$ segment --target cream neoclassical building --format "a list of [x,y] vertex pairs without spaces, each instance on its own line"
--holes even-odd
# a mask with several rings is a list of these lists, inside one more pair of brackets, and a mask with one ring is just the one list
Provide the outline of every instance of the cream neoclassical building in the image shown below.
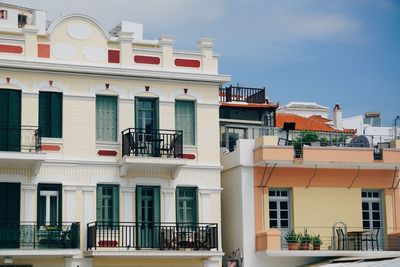
[[198,43],[199,51],[177,51],[173,49],[174,37],[163,35],[157,40],[143,40],[143,25],[123,21],[109,33],[94,19],[84,15],[66,15],[46,26],[46,12],[0,3],[0,263],[27,266],[66,266],[70,267],[109,266],[220,266],[223,254],[221,243],[221,188],[220,177],[218,88],[223,83],[230,80],[230,76],[218,74],[218,59],[210,39],[201,39]]

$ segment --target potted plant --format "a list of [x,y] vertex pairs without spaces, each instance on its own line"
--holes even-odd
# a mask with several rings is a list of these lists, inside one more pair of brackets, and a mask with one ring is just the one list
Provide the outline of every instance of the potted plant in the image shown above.
[[299,235],[300,245],[301,250],[309,250],[309,246],[312,240],[310,235],[308,234],[307,229],[305,229],[303,234],[301,234]]
[[297,243],[298,245],[299,236],[293,231],[295,230],[292,230],[286,234],[285,239],[288,245],[288,249],[291,250],[296,250],[297,248]]
[[320,246],[322,243],[320,236],[321,235],[316,235],[318,236],[313,236],[312,239],[313,250],[320,250]]

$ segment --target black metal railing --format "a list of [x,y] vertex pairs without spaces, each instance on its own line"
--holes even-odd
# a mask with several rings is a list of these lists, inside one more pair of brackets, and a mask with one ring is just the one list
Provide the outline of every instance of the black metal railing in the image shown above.
[[39,128],[36,126],[0,126],[0,151],[6,151],[29,152],[39,152],[41,149],[41,137]]
[[0,249],[43,249],[66,248],[80,248],[80,226],[79,222],[70,222],[72,223],[65,222],[55,225],[48,225],[38,226],[36,222],[0,222]]
[[144,248],[148,249],[167,250],[189,249],[194,250],[205,250],[218,249],[218,224],[168,223],[132,222],[133,223],[119,222],[97,222],[88,223],[87,228],[87,246],[88,250],[100,247],[135,249],[140,249]]
[[221,102],[235,102],[256,103],[266,103],[265,87],[263,88],[254,88],[235,86],[231,86],[224,88],[220,87],[219,91],[220,101]]
[[128,128],[122,132],[122,156],[139,156],[160,157],[164,156],[177,158],[182,156],[183,150],[183,144],[182,131],[176,130],[168,130],[154,129],[150,130],[137,128]]

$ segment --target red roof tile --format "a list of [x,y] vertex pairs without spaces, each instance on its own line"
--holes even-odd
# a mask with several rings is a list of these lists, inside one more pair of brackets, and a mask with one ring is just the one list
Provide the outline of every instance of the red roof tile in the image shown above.
[[295,122],[295,130],[306,130],[324,132],[346,133],[351,134],[355,134],[357,130],[351,129],[346,129],[340,130],[336,129],[330,125],[326,123],[330,121],[330,120],[320,116],[314,115],[308,118],[293,114],[283,113],[276,113],[276,128],[283,128],[283,124],[286,122]]

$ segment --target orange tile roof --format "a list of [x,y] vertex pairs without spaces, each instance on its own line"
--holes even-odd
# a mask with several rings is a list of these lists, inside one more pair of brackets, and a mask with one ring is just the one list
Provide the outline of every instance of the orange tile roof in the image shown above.
[[293,122],[296,124],[295,127],[296,130],[306,130],[323,132],[346,133],[351,134],[355,134],[357,130],[351,129],[346,129],[340,130],[336,129],[330,125],[326,123],[330,121],[330,120],[320,116],[314,115],[308,118],[293,114],[283,113],[276,113],[276,128],[283,128],[284,122]]

